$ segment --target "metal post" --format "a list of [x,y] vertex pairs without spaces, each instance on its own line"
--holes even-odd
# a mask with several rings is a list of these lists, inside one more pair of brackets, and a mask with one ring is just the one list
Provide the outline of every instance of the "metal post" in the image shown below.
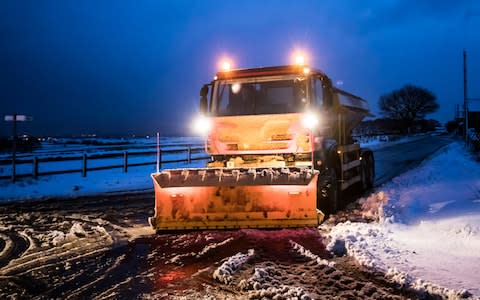
[[161,167],[161,158],[160,141],[160,135],[158,131],[157,134],[157,155],[156,170],[158,174],[159,172],[159,171]]
[[467,83],[467,55],[466,50],[463,50],[463,61],[464,81],[464,117],[465,133],[464,131],[465,137],[465,143],[468,147],[468,104]]
[[34,179],[37,179],[38,178],[38,174],[39,164],[38,158],[36,155],[33,159],[33,164],[32,169],[33,173],[32,175]]
[[124,154],[124,165],[123,169],[126,174],[128,171],[128,151],[125,151]]
[[12,149],[12,182],[15,182],[16,180],[16,147],[17,131],[17,127],[16,120],[17,116],[16,112],[13,116],[13,130]]
[[87,173],[87,156],[84,152],[82,162],[82,177],[86,177]]
[[187,163],[190,164],[191,162],[191,147],[189,144],[187,152],[188,154]]
[[159,157],[158,166],[158,170],[157,174],[159,171],[162,167],[162,151],[163,150],[159,149],[158,157]]

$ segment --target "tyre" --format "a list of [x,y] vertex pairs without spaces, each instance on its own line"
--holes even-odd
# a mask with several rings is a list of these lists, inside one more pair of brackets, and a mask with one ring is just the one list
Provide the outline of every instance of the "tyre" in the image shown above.
[[343,203],[340,196],[336,172],[334,168],[326,168],[326,178],[322,184],[318,188],[319,192],[317,196],[317,207],[323,212],[327,215],[334,214],[343,208]]

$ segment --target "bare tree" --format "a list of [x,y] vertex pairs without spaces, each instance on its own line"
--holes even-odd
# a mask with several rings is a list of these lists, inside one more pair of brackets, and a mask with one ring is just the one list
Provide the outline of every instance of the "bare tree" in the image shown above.
[[406,85],[403,87],[381,96],[379,102],[379,106],[383,114],[387,117],[401,121],[402,126],[410,129],[414,122],[425,118],[426,114],[435,112],[440,107],[436,101],[436,96],[430,91],[424,88],[412,85]]

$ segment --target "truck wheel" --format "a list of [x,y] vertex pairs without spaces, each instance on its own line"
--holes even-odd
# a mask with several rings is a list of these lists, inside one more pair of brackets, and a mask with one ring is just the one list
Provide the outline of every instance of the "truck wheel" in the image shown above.
[[333,214],[342,209],[342,203],[341,198],[339,192],[337,178],[335,170],[332,168],[328,168],[326,171],[327,180],[319,189],[319,194],[317,197],[319,201],[317,207],[323,212],[327,215]]

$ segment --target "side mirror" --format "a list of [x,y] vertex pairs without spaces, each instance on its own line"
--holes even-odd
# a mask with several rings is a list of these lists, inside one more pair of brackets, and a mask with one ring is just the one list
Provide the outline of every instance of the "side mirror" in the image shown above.
[[204,84],[206,85],[203,85],[200,91],[200,96],[203,97],[207,97],[209,88],[208,89],[208,85]]
[[202,114],[206,114],[208,110],[208,101],[206,96],[202,96],[200,99],[200,111]]
[[209,90],[208,85],[203,85],[203,86],[200,91],[200,112],[204,114],[206,114],[208,110],[208,101],[207,97],[208,93]]

